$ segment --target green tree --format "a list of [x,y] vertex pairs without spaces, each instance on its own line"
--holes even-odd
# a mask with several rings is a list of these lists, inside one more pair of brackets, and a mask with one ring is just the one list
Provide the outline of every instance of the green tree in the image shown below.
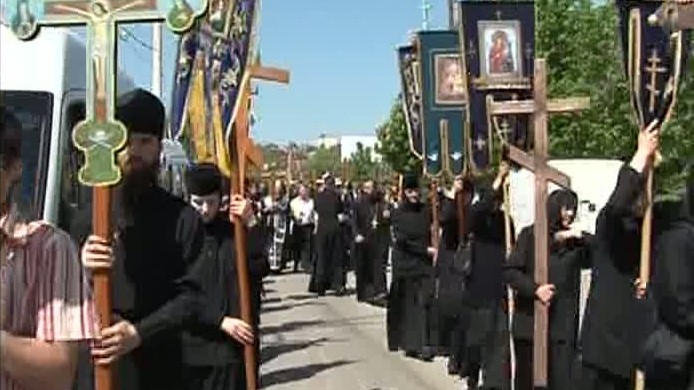
[[[537,16],[536,45],[539,57],[546,58],[549,71],[549,92],[551,97],[590,96],[591,106],[588,110],[569,116],[553,116],[550,121],[550,133],[551,153],[554,158],[575,157],[623,158],[630,156],[635,149],[638,128],[635,123],[629,101],[629,93],[622,58],[621,38],[618,32],[617,12],[612,2],[597,4],[591,0],[536,0]],[[679,161],[681,157],[694,155],[694,140],[691,131],[687,132],[685,123],[691,123],[694,117],[694,67],[690,66],[680,89],[678,106],[672,121],[664,130],[662,144],[663,162],[657,173],[658,192],[668,192],[676,189],[682,180]]]
[[386,122],[378,126],[376,130],[379,142],[375,150],[382,156],[384,162],[394,171],[399,173],[410,172],[422,172],[422,162],[410,149],[408,129],[403,108],[401,97],[399,95],[395,100],[391,108],[390,114]]
[[359,182],[363,182],[367,179],[375,179],[377,175],[377,165],[373,159],[372,151],[372,147],[366,147],[359,141],[356,146],[357,150],[350,155],[351,171],[351,179]]
[[318,176],[323,172],[328,171],[336,173],[340,172],[341,166],[339,147],[332,147],[328,148],[321,146],[314,151],[309,155],[307,163],[308,169],[310,171],[314,171]]

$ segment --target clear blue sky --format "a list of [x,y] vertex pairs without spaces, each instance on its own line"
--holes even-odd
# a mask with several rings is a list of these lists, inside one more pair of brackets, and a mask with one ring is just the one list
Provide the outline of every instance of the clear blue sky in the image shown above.
[[[373,134],[375,126],[386,118],[393,100],[400,88],[396,61],[395,46],[406,42],[409,31],[421,28],[422,17],[421,0],[263,0],[259,29],[262,60],[265,65],[285,67],[291,69],[291,84],[287,87],[262,82],[255,108],[258,119],[253,135],[258,140],[284,143],[290,140],[302,141],[314,138],[324,132],[331,134]],[[121,65],[134,77],[137,84],[148,88],[151,80],[151,53],[147,48],[132,41],[121,43]],[[176,37],[165,31],[163,95],[168,105],[176,48]],[[430,0],[433,6],[430,19],[430,28],[443,28],[447,26],[447,0]],[[134,25],[126,27],[140,40],[147,44],[151,43],[151,28],[145,25]]]

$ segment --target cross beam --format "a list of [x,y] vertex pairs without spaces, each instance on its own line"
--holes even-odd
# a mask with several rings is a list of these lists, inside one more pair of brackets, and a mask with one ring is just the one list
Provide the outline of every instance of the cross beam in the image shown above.
[[[534,276],[535,282],[541,285],[548,283],[548,219],[546,206],[548,198],[548,180],[566,188],[570,187],[569,177],[548,165],[549,154],[548,129],[548,115],[554,113],[567,113],[579,111],[589,106],[589,98],[576,98],[547,101],[547,72],[545,59],[536,59],[534,66],[534,100],[495,102],[492,98],[488,104],[489,115],[532,114],[534,123],[534,154],[530,155],[509,144],[509,158],[535,174],[535,202],[534,243],[535,263]],[[547,387],[547,359],[548,311],[546,306],[536,300],[534,322],[533,371],[534,385],[540,387]]]

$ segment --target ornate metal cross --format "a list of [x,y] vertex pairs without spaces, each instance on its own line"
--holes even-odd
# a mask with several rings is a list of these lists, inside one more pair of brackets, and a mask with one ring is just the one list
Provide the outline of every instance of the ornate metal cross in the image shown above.
[[658,56],[657,49],[653,48],[650,56],[647,61],[648,65],[643,69],[650,75],[650,79],[649,83],[645,87],[649,94],[649,112],[653,113],[655,110],[656,100],[657,96],[663,91],[657,90],[657,80],[658,74],[663,74],[668,72],[668,69],[664,67],[658,66],[663,60]]
[[[535,196],[534,249],[535,257],[534,282],[540,285],[548,283],[548,219],[546,206],[548,197],[548,180],[564,187],[570,187],[570,180],[566,175],[548,165],[549,154],[548,125],[548,114],[553,113],[571,113],[587,108],[589,104],[589,98],[558,99],[547,101],[547,71],[544,59],[536,59],[534,67],[534,100],[498,102],[491,101],[488,106],[489,114],[495,116],[532,114],[534,122],[534,152],[532,157],[513,145],[509,145],[509,158],[535,174]],[[535,307],[533,375],[535,387],[547,387],[547,374],[548,314],[547,307],[536,300]]]
[[[18,37],[25,40],[31,39],[38,32],[39,26],[64,26],[87,25],[87,57],[86,67],[87,85],[86,118],[74,128],[72,136],[75,146],[85,154],[85,165],[79,170],[78,179],[82,184],[94,187],[92,222],[94,234],[107,239],[111,239],[110,186],[120,182],[121,172],[115,161],[115,153],[127,142],[127,129],[115,117],[114,107],[116,92],[116,58],[117,24],[124,22],[141,22],[166,20],[172,30],[180,33],[192,26],[196,16],[203,14],[206,7],[206,0],[192,0],[193,6],[183,0],[173,0],[173,7],[169,10],[170,1],[157,0],[19,0],[15,9],[8,10],[11,27]],[[110,283],[108,270],[94,271],[93,276],[96,304],[101,326],[109,326],[111,318]],[[95,370],[96,390],[110,390],[113,386],[111,366],[97,366]]]

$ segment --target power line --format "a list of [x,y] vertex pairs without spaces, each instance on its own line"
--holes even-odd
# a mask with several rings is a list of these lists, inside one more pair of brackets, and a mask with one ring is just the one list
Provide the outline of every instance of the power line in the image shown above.
[[150,52],[154,51],[154,48],[148,43],[144,41],[138,37],[131,31],[128,28],[122,27],[121,28],[122,33],[120,38],[125,41],[127,41],[131,40],[139,45],[143,48],[149,50]]

